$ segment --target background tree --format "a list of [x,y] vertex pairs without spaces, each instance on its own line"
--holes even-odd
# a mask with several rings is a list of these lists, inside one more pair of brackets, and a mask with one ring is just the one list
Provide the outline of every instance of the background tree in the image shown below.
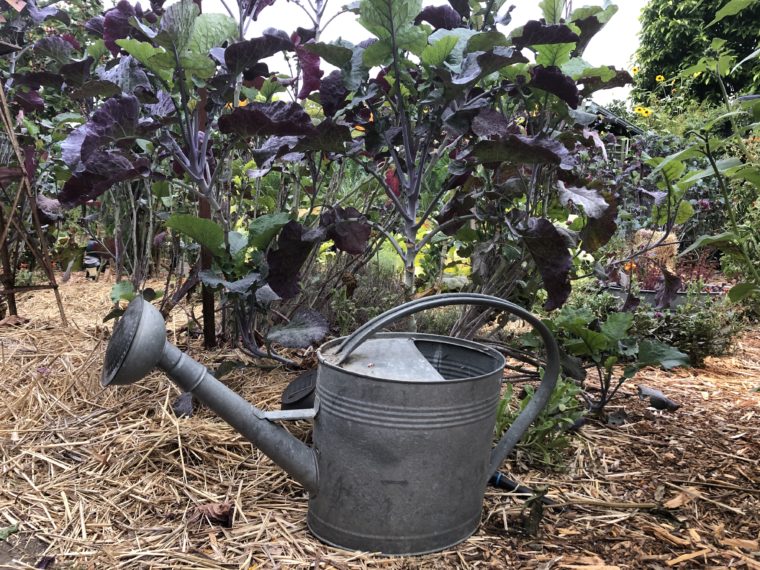
[[[758,28],[757,23],[760,19],[760,2],[752,0],[732,0],[723,3],[709,2],[702,0],[652,0],[642,9],[641,20],[640,46],[637,52],[637,64],[640,69],[635,78],[634,96],[640,97],[643,92],[656,90],[658,86],[658,75],[668,81],[675,77],[681,69],[695,64],[710,51],[714,38],[724,38],[726,42],[722,49],[724,64],[730,68],[755,50],[758,45]],[[760,87],[760,71],[754,66],[741,66],[725,80],[729,93],[741,93],[756,92]],[[689,93],[696,99],[716,101],[721,99],[720,87],[710,73],[701,73],[688,84]]]

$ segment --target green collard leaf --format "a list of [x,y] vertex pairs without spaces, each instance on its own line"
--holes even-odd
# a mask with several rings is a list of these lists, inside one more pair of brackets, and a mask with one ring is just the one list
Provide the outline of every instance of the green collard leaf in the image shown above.
[[350,64],[353,56],[353,50],[348,47],[336,44],[316,43],[312,44],[308,43],[301,46],[307,51],[320,56],[326,62],[339,68],[344,68]]
[[717,11],[713,20],[709,23],[707,27],[712,26],[727,17],[735,15],[756,2],[756,0],[729,0],[721,9]]
[[175,214],[166,219],[166,226],[189,237],[199,244],[207,248],[215,256],[224,256],[226,252],[224,246],[224,231],[221,226],[210,220],[187,214]]
[[737,63],[731,71],[731,73],[735,72],[736,70],[737,69],[745,63],[753,59],[760,57],[760,49],[758,49],[753,52],[744,58],[738,63]]
[[422,0],[360,0],[360,14],[359,23],[380,39],[391,38],[396,38],[403,29],[411,27],[416,16],[421,12]]
[[457,38],[457,42],[447,58],[447,64],[454,72],[459,71],[458,67],[461,63],[464,57],[469,40],[477,34],[477,31],[466,28],[456,28],[451,30],[439,29],[432,33],[428,38],[428,42],[432,44],[445,37],[453,36]]
[[400,29],[397,35],[397,45],[401,50],[406,50],[419,57],[428,44],[428,33],[424,27],[418,26],[411,26]]
[[675,348],[666,344],[657,341],[643,340],[639,344],[638,361],[635,365],[639,368],[652,365],[659,365],[667,370],[681,366],[688,366],[689,362],[689,357]]
[[570,22],[580,30],[580,39],[577,44],[576,49],[577,53],[583,53],[591,40],[609,21],[618,10],[618,6],[612,4],[604,6],[584,6],[573,11],[570,17]]
[[603,334],[584,327],[574,331],[581,339],[588,349],[591,355],[597,354],[609,348],[610,342],[608,338]]
[[199,15],[195,20],[191,35],[189,39],[188,48],[191,51],[200,54],[207,55],[212,48],[221,46],[225,41],[237,39],[238,35],[238,29],[236,21],[226,14],[205,13]]
[[[684,190],[688,188],[698,181],[715,175],[715,170],[711,167],[689,173],[679,180],[678,181],[678,187]],[[733,157],[732,158],[722,159],[715,162],[718,170],[721,174],[725,174],[730,170],[743,165],[740,159]]]
[[383,38],[376,41],[363,50],[362,61],[364,67],[369,68],[379,66],[383,66],[390,62],[392,57],[392,41],[388,38]]
[[693,244],[678,254],[679,257],[683,256],[699,248],[706,246],[714,246],[721,250],[724,246],[735,247],[737,240],[737,235],[729,231],[714,235],[703,235],[696,239]]
[[505,35],[497,31],[490,31],[478,33],[469,38],[466,45],[465,53],[480,51],[490,51],[497,46],[509,46],[510,42]]
[[453,35],[446,35],[425,48],[420,56],[421,62],[425,65],[432,67],[440,66],[452,52],[460,39]]
[[729,178],[744,180],[751,183],[758,189],[760,189],[760,168],[753,166],[745,166],[726,173]]
[[542,0],[539,4],[545,20],[547,24],[559,24],[564,15],[566,0]]
[[158,77],[167,82],[171,80],[174,67],[176,67],[176,63],[173,57],[165,58],[161,54],[169,55],[161,48],[156,48],[147,42],[143,42],[133,39],[120,39],[115,42],[119,47],[141,63]]
[[754,294],[760,294],[760,287],[752,283],[745,283],[739,283],[735,285],[729,290],[728,295],[729,299],[733,302],[738,302]]
[[161,19],[160,26],[160,31],[155,38],[156,43],[165,48],[171,51],[176,50],[177,53],[182,53],[188,45],[193,32],[194,24],[198,16],[198,7],[193,0],[179,0],[179,1],[167,7]]
[[200,79],[207,79],[213,76],[216,71],[216,64],[208,55],[187,50],[180,57],[180,64],[184,71]]
[[112,286],[110,293],[110,298],[113,303],[117,303],[122,300],[129,302],[135,297],[135,291],[133,285],[130,281],[120,281]]
[[280,229],[290,221],[289,215],[285,213],[278,213],[262,215],[256,218],[250,223],[248,228],[249,236],[249,244],[261,251],[265,250]]
[[563,43],[561,44],[544,44],[532,46],[537,52],[536,59],[536,63],[545,67],[555,66],[560,68],[570,60],[571,53],[575,48],[576,43]]
[[681,163],[678,167],[678,171],[671,170],[666,172],[669,179],[674,180],[680,176],[684,169],[682,161],[700,157],[701,153],[696,146],[692,146],[683,150],[664,157],[658,157],[647,160],[647,165],[653,167],[652,174],[655,174],[666,168],[671,163]]
[[319,313],[311,309],[300,309],[286,326],[275,327],[267,334],[267,340],[281,345],[287,348],[306,348],[321,341],[326,335],[329,329],[329,325],[326,319]]
[[612,68],[608,66],[603,66],[595,67],[579,57],[574,57],[561,67],[562,72],[577,81],[594,77],[598,78],[603,82],[607,82],[613,79],[616,75],[616,71]]
[[[674,223],[678,225],[682,224],[689,220],[694,214],[694,209],[690,202],[684,200],[680,202],[676,214]],[[662,208],[663,212],[663,215],[665,215],[664,208]]]
[[609,339],[614,342],[627,338],[629,330],[633,323],[634,314],[627,312],[619,312],[615,313],[610,313],[605,322],[600,327],[601,332]]
[[237,259],[240,254],[244,254],[248,243],[248,237],[239,232],[235,231],[230,231],[227,236],[227,241],[229,245],[230,254],[233,258]]

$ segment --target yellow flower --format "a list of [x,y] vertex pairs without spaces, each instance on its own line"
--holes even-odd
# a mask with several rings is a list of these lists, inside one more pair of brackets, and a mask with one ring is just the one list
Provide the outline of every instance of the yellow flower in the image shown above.
[[644,108],[642,114],[644,117],[648,117],[652,115],[653,113],[652,109]]
[[640,67],[638,66],[634,66],[632,69],[632,74],[635,75],[639,73],[640,69]]
[[645,110],[643,107],[639,106],[638,106],[634,108],[634,111],[636,114],[643,115]]
[[525,117],[521,116],[515,119],[515,123],[518,125],[523,125],[525,122]]
[[658,75],[655,77],[655,81],[659,83],[659,82],[663,82],[665,79],[666,78],[662,75]]

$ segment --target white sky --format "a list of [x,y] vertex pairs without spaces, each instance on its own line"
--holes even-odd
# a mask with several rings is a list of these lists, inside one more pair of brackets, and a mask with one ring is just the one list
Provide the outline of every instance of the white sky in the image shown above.
[[[584,55],[585,59],[594,66],[608,65],[631,70],[633,56],[638,46],[638,35],[640,28],[639,13],[648,0],[617,0],[618,11],[604,28],[591,41]],[[276,0],[274,4],[264,9],[259,18],[249,29],[249,37],[258,35],[265,29],[271,27],[281,29],[289,33],[295,30],[298,26],[311,27],[309,19],[294,2],[287,0]],[[321,41],[329,42],[341,37],[355,44],[372,36],[355,21],[356,16],[352,14],[344,14],[332,21],[321,36]],[[523,24],[528,20],[540,18],[542,14],[538,6],[540,0],[507,0],[505,6],[512,4],[516,6],[512,13],[512,23],[510,27]],[[599,103],[604,104],[616,99],[624,99],[631,88],[617,88],[598,92],[592,97]],[[203,0],[204,12],[226,12],[220,0]],[[337,12],[349,0],[328,0],[327,12],[324,21]],[[570,0],[573,8],[589,5],[604,5],[604,0]],[[446,0],[425,0],[423,5],[438,5],[447,4]],[[224,0],[234,11],[236,7],[235,0]]]

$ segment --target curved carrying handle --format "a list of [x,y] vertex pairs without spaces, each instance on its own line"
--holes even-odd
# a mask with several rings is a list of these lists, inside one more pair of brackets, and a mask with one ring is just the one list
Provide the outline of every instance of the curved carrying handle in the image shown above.
[[487,476],[487,480],[497,470],[526,432],[528,428],[548,402],[556,384],[560,370],[560,358],[558,346],[550,330],[534,315],[518,305],[493,296],[473,293],[449,293],[415,300],[404,304],[385,312],[360,327],[339,346],[336,352],[339,356],[339,363],[349,356],[360,344],[383,327],[394,321],[426,309],[449,305],[484,305],[516,315],[531,325],[540,334],[546,350],[547,362],[540,386],[524,409],[514,421],[492,451]]

